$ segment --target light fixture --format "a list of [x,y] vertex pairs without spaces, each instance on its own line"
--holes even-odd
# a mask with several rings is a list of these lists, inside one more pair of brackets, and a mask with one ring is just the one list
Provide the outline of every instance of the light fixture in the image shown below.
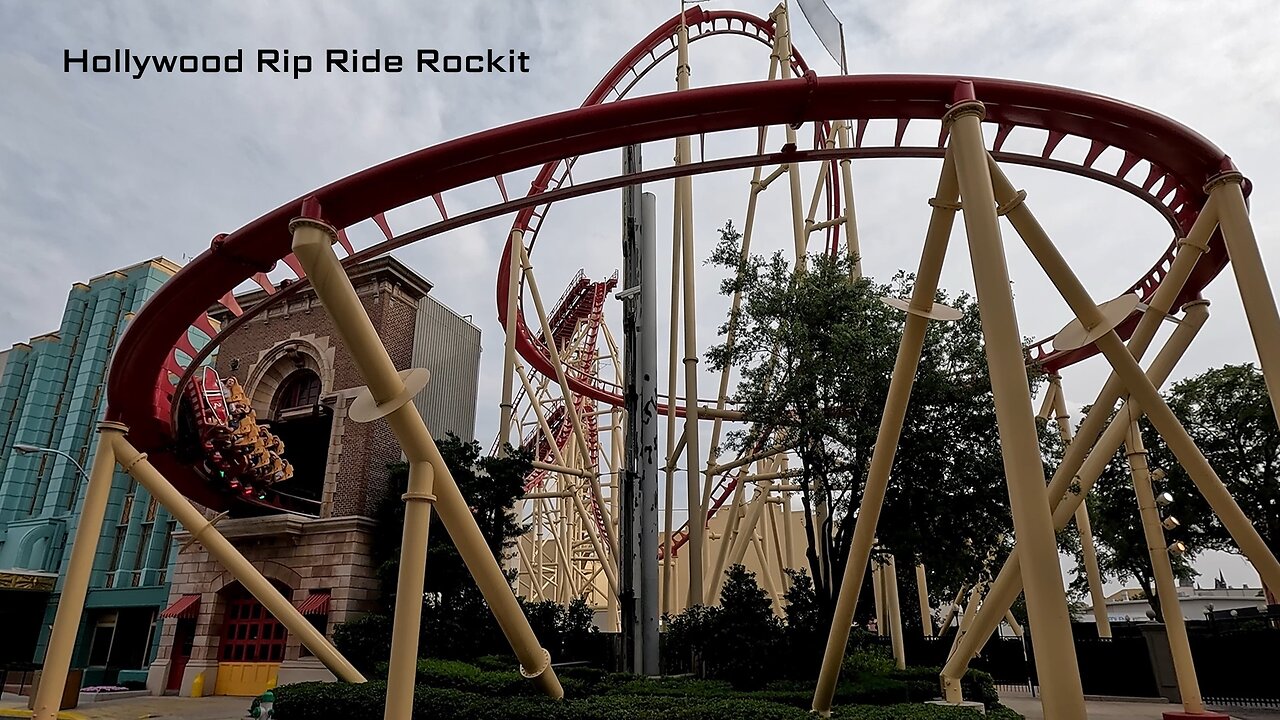
[[1166,530],[1173,530],[1180,526],[1180,522],[1174,516],[1170,516],[1163,519],[1161,523]]
[[1175,541],[1169,545],[1167,549],[1170,554],[1174,556],[1182,556],[1186,554],[1187,550],[1185,544],[1180,541]]
[[1168,492],[1163,492],[1156,496],[1155,500],[1158,505],[1163,507],[1172,504],[1174,501],[1174,497]]
[[1151,475],[1151,479],[1157,482],[1162,481],[1166,478],[1166,474],[1163,468],[1157,468],[1152,471]]

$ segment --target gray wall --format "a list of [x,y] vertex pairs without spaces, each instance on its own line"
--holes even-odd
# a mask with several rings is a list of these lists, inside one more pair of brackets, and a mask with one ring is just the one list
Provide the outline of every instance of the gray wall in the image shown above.
[[428,369],[431,373],[430,382],[414,401],[434,437],[443,437],[450,432],[465,440],[474,440],[481,343],[481,330],[429,295],[419,301],[414,337],[413,366]]

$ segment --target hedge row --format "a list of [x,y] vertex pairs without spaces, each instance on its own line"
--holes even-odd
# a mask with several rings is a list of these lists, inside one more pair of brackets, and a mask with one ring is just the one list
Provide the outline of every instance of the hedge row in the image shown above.
[[[811,716],[806,709],[762,700],[715,697],[685,697],[638,695],[606,695],[556,702],[537,696],[488,696],[464,691],[420,686],[415,690],[413,717],[418,720],[619,720],[809,720]],[[318,720],[339,717],[351,720],[377,720],[383,716],[385,683],[374,681],[360,685],[333,683],[306,683],[282,686],[275,690],[275,717],[279,720]],[[849,720],[974,720],[978,715],[971,710],[917,704],[890,706],[838,706],[833,717]],[[1015,720],[1021,716],[1004,708],[997,708],[985,717],[994,720]]]
[[[581,698],[590,695],[641,695],[650,696],[749,699],[808,708],[812,699],[812,682],[776,681],[750,691],[735,690],[728,682],[675,677],[646,679],[624,674],[611,674],[591,667],[567,667],[558,672],[568,697]],[[861,675],[842,680],[837,687],[835,702],[842,705],[883,705],[921,702],[940,697],[938,668],[909,668],[904,670],[893,669],[886,675]],[[418,663],[417,684],[433,688],[452,689],[495,697],[523,696],[537,694],[534,686],[512,670],[486,670],[470,664],[456,661],[428,660]],[[981,671],[969,671],[962,683],[966,699],[982,702],[990,708],[999,704],[999,698],[991,677]],[[503,667],[500,663],[490,661],[486,667]]]

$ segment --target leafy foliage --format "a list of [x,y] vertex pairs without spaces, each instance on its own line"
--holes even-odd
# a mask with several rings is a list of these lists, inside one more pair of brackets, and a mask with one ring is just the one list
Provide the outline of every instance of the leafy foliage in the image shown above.
[[[750,691],[737,691],[727,682],[675,678],[645,679],[627,675],[598,674],[585,682],[568,669],[560,674],[567,698],[557,703],[540,696],[534,686],[515,672],[485,671],[466,663],[431,660],[419,664],[413,718],[544,719],[571,720],[602,718],[609,720],[655,720],[670,718],[689,720],[800,720],[807,717],[813,689],[809,683],[768,682]],[[912,668],[889,677],[864,677],[855,682],[842,682],[837,691],[834,717],[879,720],[961,720],[978,717],[972,711],[919,704],[938,695],[937,669]],[[363,684],[305,683],[276,687],[275,716],[283,720],[326,720],[334,717],[375,720],[383,714],[385,682],[375,681]],[[965,695],[978,699],[994,699],[994,686],[978,672],[965,677]],[[1015,720],[1019,716],[991,701],[987,716],[999,720]]]
[[[1164,398],[1274,553],[1280,551],[1280,487],[1273,481],[1280,469],[1280,435],[1261,372],[1249,363],[1213,369],[1175,384]],[[1103,576],[1126,582],[1133,580],[1143,589],[1154,612],[1159,612],[1159,602],[1124,450],[1117,453],[1087,499]],[[1197,554],[1212,549],[1238,552],[1231,538],[1176,457],[1145,417],[1139,424],[1151,467],[1163,469],[1166,478],[1157,483],[1156,492],[1169,492],[1175,500],[1165,513],[1174,515],[1181,525],[1165,534],[1169,541],[1179,540],[1188,547],[1187,555],[1170,557],[1178,580],[1190,580],[1197,576],[1191,564]],[[1063,533],[1062,545],[1077,557],[1077,576],[1071,587],[1078,593],[1087,592],[1078,541],[1073,532]]]
[[[430,527],[423,612],[419,640],[419,655],[443,658],[472,659],[490,654],[511,658],[508,643],[438,516],[433,514]],[[438,442],[438,447],[458,487],[467,500],[491,553],[501,564],[525,529],[512,509],[523,492],[523,477],[530,467],[529,453],[508,448],[506,457],[485,457],[477,442],[463,442],[451,434]],[[335,628],[335,644],[361,669],[369,673],[388,660],[404,514],[400,496],[407,488],[409,465],[402,463],[389,467],[391,484],[397,491],[389,495],[379,514],[374,551],[382,584],[382,604],[380,612],[354,619]],[[552,602],[522,603],[536,635],[557,661],[585,658],[597,652],[596,630],[592,624],[592,612],[581,599],[565,607]]]
[[[783,255],[741,257],[739,233],[728,223],[710,262],[730,272],[720,287],[723,294],[743,293],[741,307],[720,330],[723,337],[735,326],[735,342],[713,346],[707,353],[712,369],[735,368],[741,377],[735,399],[753,424],[749,430],[729,434],[726,447],[737,452],[781,444],[801,456],[803,471],[796,479],[805,508],[807,557],[820,609],[829,617],[839,586],[900,340],[904,314],[883,304],[881,297],[908,297],[915,278],[902,272],[885,284],[853,276],[849,257],[809,256],[806,271],[796,274]],[[940,291],[935,298],[963,312],[959,322],[930,322],[879,526],[879,542],[906,569],[922,561],[930,568],[930,589],[940,605],[961,585],[983,575],[988,548],[1012,528],[977,305],[967,294],[951,297]],[[974,539],[973,546],[937,543],[938,537]],[[814,526],[814,507],[828,508],[824,522]]]

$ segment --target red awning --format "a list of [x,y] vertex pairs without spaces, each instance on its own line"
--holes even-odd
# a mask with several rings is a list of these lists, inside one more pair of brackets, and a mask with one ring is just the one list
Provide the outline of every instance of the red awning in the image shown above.
[[199,610],[200,594],[188,594],[181,597],[165,610],[160,613],[160,617],[165,618],[196,618]]
[[298,605],[298,610],[301,615],[326,615],[328,612],[330,597],[330,592],[313,592]]

